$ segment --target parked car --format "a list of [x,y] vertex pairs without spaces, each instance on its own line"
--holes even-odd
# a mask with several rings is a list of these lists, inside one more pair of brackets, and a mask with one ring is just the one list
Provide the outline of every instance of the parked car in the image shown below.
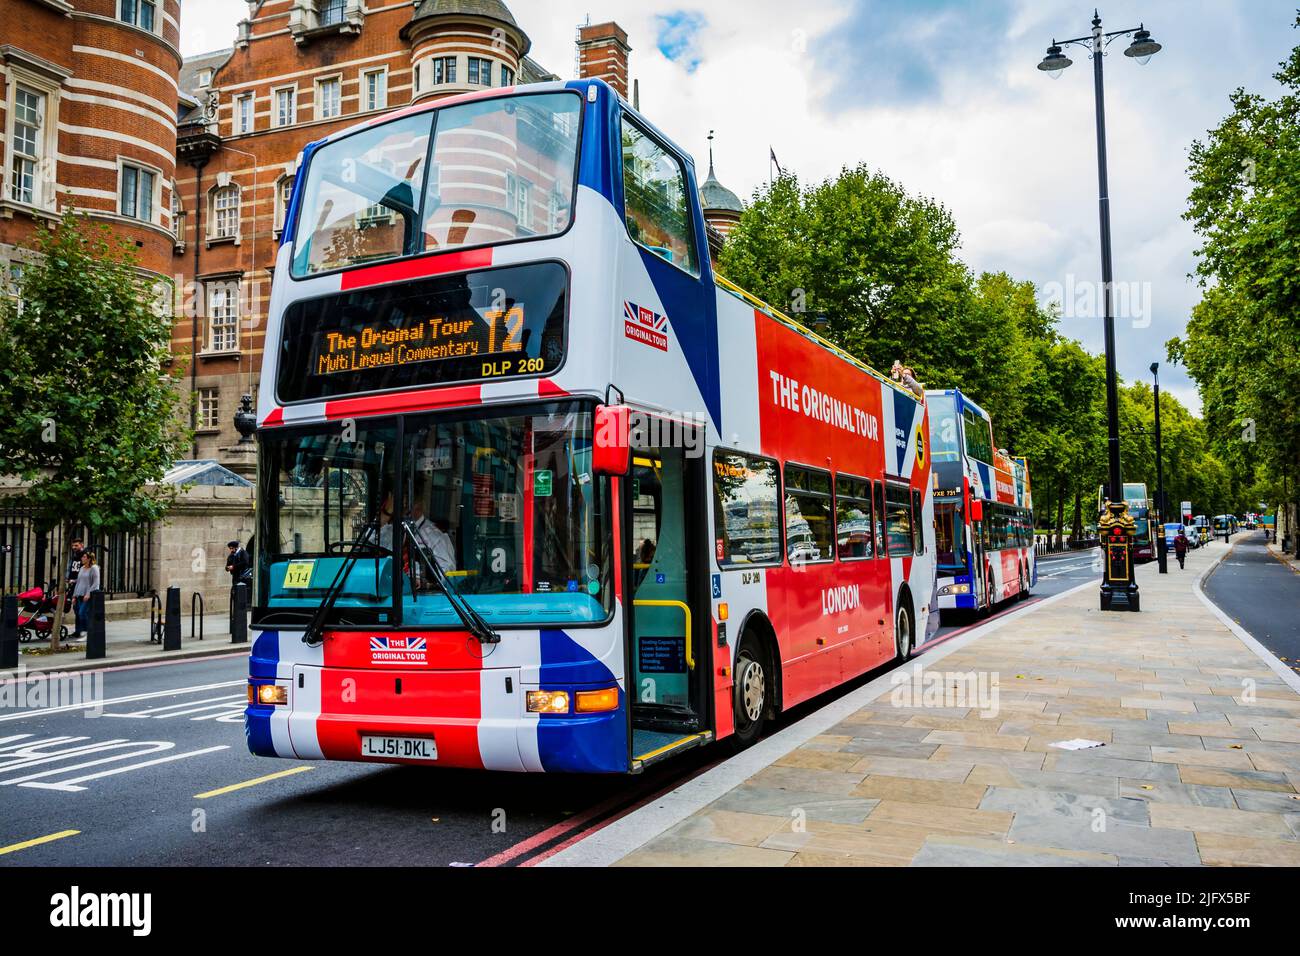
[[1174,547],[1174,542],[1180,532],[1187,534],[1190,542],[1191,538],[1187,526],[1180,523],[1167,523],[1163,526],[1165,537],[1166,547],[1171,552]]

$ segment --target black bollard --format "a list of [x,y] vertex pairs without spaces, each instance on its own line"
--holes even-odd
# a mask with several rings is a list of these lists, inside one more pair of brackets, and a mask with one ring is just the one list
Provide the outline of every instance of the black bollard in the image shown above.
[[106,658],[106,620],[105,615],[104,592],[97,590],[90,593],[87,598],[90,607],[89,616],[89,628],[86,640],[86,660],[101,659]]
[[19,657],[19,646],[17,622],[18,616],[18,603],[15,595],[4,596],[0,611],[0,669],[17,669]]
[[169,586],[166,593],[163,648],[165,651],[172,650],[179,650],[181,646],[181,631],[180,588],[176,586]]
[[248,586],[240,582],[232,590],[231,625],[231,644],[247,643],[248,639],[247,614],[248,600]]

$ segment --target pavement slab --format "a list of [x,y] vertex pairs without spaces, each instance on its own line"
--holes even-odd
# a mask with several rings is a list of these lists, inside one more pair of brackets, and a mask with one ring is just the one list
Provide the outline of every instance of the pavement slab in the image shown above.
[[[895,706],[883,679],[831,728],[797,737],[722,796],[698,804],[677,825],[637,838],[635,814],[610,826],[642,841],[620,861],[627,865],[957,866],[1093,866],[1300,865],[1300,682],[1204,599],[1194,585],[1227,551],[1218,543],[1191,553],[1186,571],[1157,576],[1153,564],[1137,568],[1144,606],[1140,615],[1099,611],[1095,586],[1084,586],[972,630],[928,660],[923,650],[914,667],[991,676],[998,693],[972,707]],[[1051,744],[1076,738],[1100,741],[1104,746],[1068,752]]]

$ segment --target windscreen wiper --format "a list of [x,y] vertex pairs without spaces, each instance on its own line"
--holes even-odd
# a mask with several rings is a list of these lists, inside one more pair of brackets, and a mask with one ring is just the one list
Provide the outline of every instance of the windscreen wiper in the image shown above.
[[402,527],[404,532],[414,545],[418,555],[432,571],[439,586],[446,596],[448,601],[470,633],[483,644],[499,644],[502,638],[463,597],[453,589],[445,572],[437,560],[418,536],[410,522],[403,520]]
[[[377,529],[378,515],[367,523],[353,543],[352,547],[327,590],[324,599],[313,614],[304,632],[302,639],[303,643],[314,646],[322,642],[325,621],[341,593],[343,584],[364,549],[379,549]],[[369,540],[371,532],[375,532],[375,540]]]

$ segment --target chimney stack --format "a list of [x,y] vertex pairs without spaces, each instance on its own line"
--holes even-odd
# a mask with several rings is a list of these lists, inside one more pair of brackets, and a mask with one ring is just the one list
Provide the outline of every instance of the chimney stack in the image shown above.
[[579,26],[577,39],[579,78],[599,78],[610,84],[625,100],[628,96],[628,63],[631,50],[626,32],[614,21],[599,24]]

